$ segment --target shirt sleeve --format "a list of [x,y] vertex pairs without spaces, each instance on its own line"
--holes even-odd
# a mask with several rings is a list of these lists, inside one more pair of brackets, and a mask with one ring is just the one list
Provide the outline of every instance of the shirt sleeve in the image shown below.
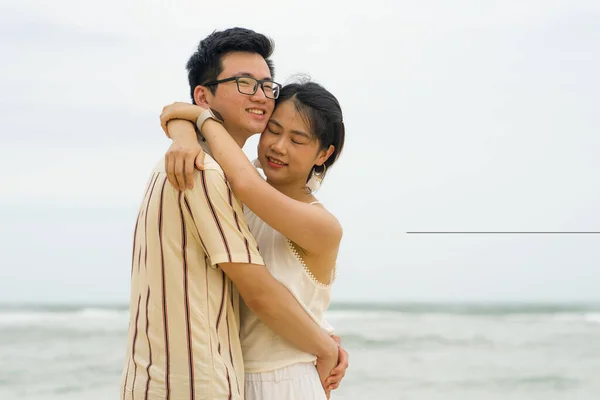
[[199,239],[212,267],[220,263],[247,263],[264,265],[264,261],[258,250],[257,244],[246,223],[241,203],[235,198],[225,178],[223,171],[219,169],[205,167],[205,170],[196,172],[194,188],[184,193],[184,200],[192,218]]

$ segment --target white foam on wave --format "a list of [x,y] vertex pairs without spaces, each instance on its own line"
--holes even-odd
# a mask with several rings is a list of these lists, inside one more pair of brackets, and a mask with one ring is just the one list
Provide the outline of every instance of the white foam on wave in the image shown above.
[[78,310],[66,311],[4,311],[0,312],[0,327],[50,326],[93,325],[101,325],[113,322],[119,323],[128,319],[128,310],[122,310],[95,308],[87,308]]
[[9,326],[26,324],[38,322],[45,322],[51,320],[61,319],[63,317],[62,313],[43,312],[4,312],[0,314],[0,326]]
[[600,323],[600,313],[580,312],[578,313],[559,313],[552,316],[552,319],[556,321],[567,322],[591,322]]
[[101,319],[108,319],[121,318],[124,316],[128,316],[128,311],[126,310],[104,309],[100,308],[86,308],[75,313],[84,318]]
[[405,312],[382,310],[334,310],[327,311],[325,316],[327,320],[336,321],[349,321],[388,320],[394,319],[401,320],[428,322],[434,321],[443,322],[462,320],[490,320],[511,322],[518,323],[527,323],[531,322],[542,323],[576,322],[583,323],[596,323],[600,324],[600,312],[579,311],[575,312],[540,313],[518,312],[503,314],[470,314],[454,313],[432,312]]
[[404,313],[385,311],[375,311],[353,310],[330,310],[326,312],[326,319],[339,320],[354,320],[377,319],[395,317],[408,315]]
[[600,324],[600,313],[588,313],[584,315],[585,320],[588,322],[599,324]]
[[600,313],[580,312],[562,312],[560,313],[535,313],[527,314],[529,313],[515,314],[504,316],[505,321],[519,322],[558,323],[589,322],[596,323],[600,323]]

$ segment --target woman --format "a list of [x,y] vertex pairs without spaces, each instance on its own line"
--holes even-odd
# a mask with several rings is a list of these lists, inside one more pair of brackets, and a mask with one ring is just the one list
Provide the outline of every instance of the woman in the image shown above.
[[[273,114],[260,138],[256,166],[262,167],[266,180],[254,169],[240,148],[219,124],[205,124],[201,130],[214,157],[223,169],[235,195],[247,207],[245,216],[270,272],[291,291],[317,323],[324,325],[323,315],[330,303],[330,291],[335,275],[335,264],[343,231],[337,219],[322,206],[313,193],[319,186],[327,171],[336,161],[343,147],[345,134],[341,108],[336,98],[321,86],[312,82],[286,85],[280,92]],[[247,307],[241,310],[241,339],[246,375],[246,400],[316,399],[325,399],[329,395],[323,389],[315,365],[316,356],[300,351],[279,337],[258,319]],[[195,123],[204,109],[196,105],[177,103],[165,108],[160,118],[164,128],[170,119],[187,119]]]

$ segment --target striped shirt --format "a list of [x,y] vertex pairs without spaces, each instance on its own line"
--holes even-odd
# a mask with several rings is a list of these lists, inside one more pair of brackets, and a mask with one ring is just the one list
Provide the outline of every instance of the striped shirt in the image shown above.
[[244,372],[239,333],[239,295],[231,282],[217,264],[225,262],[264,264],[253,238],[244,219],[242,205],[233,195],[222,170],[215,160],[205,155],[205,171],[196,171],[194,188],[181,193],[168,182],[163,160],[155,168],[147,186],[135,226],[131,278],[130,317],[127,351],[120,391],[122,400],[145,399],[242,400],[244,396]]

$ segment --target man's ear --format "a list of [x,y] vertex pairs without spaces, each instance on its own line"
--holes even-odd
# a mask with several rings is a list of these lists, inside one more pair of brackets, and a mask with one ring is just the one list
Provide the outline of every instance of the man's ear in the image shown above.
[[209,107],[209,102],[210,98],[212,95],[209,88],[205,86],[203,86],[199,85],[195,87],[194,92],[194,100],[197,105],[207,108]]

